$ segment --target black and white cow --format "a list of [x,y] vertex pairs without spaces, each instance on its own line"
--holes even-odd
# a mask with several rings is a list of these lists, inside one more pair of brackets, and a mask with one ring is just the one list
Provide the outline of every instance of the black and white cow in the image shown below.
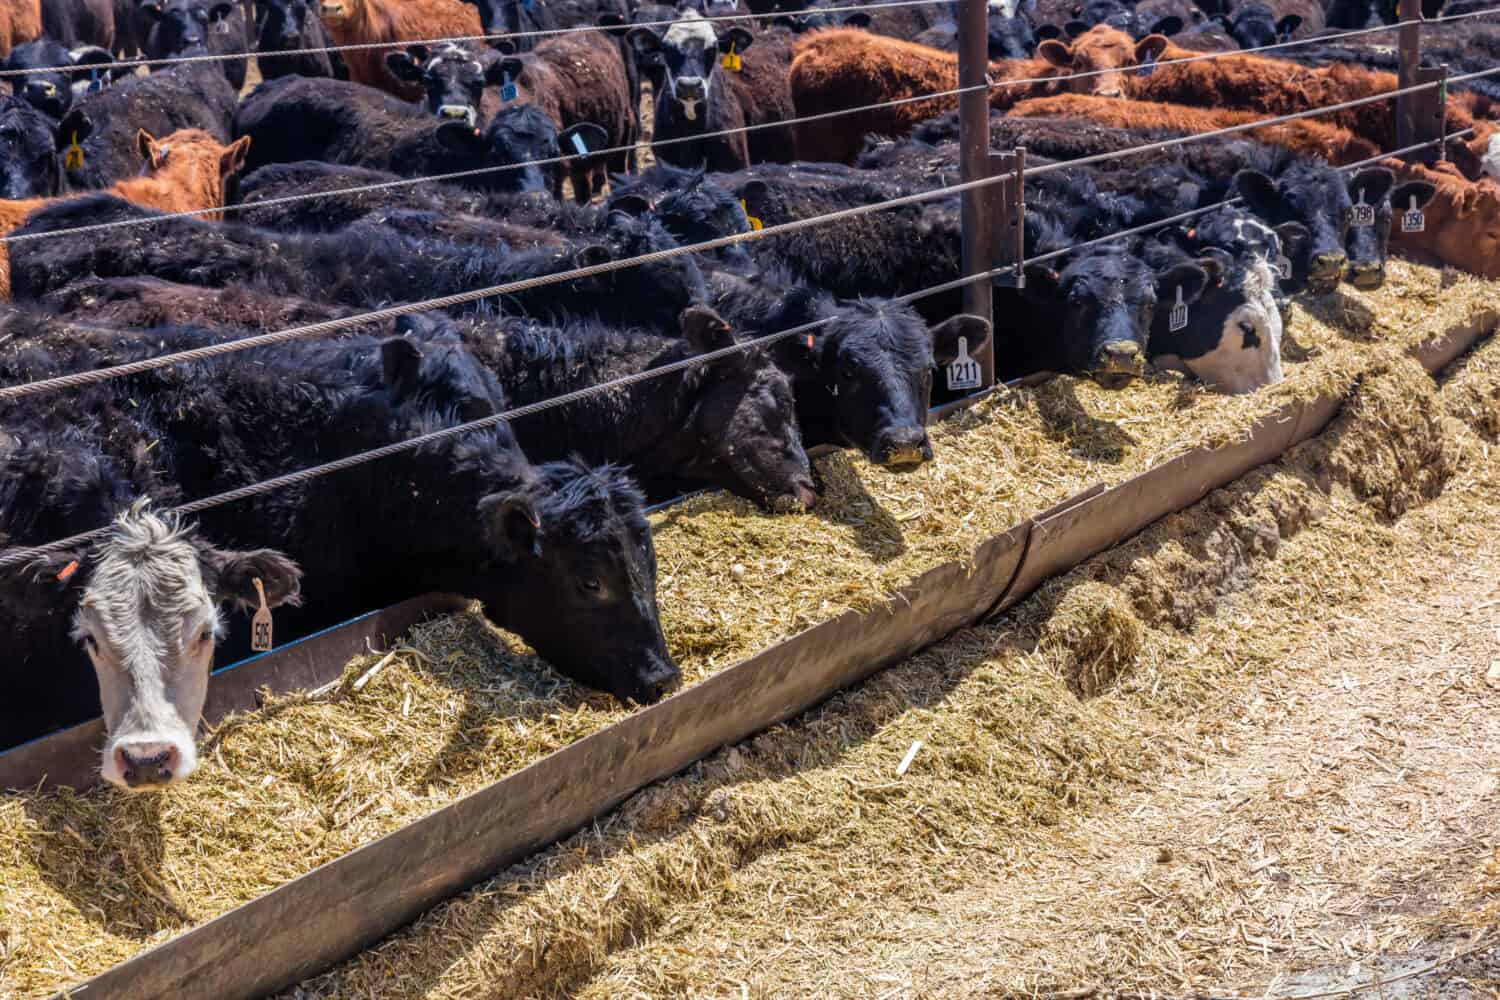
[[744,114],[739,102],[723,83],[720,60],[729,52],[743,53],[754,42],[751,33],[736,26],[716,35],[714,26],[695,11],[689,10],[663,33],[644,27],[632,28],[627,37],[638,52],[661,52],[663,85],[656,100],[653,151],[659,160],[688,168],[705,164],[714,171],[734,171],[749,166],[749,150],[745,135],[741,132],[693,141],[676,141],[664,144],[661,140],[681,140],[744,127]]

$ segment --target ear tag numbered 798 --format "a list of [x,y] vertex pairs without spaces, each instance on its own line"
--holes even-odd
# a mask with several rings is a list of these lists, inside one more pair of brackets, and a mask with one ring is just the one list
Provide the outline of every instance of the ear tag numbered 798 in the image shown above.
[[516,84],[512,82],[508,73],[503,75],[502,85],[500,91],[501,98],[503,102],[510,102],[515,100],[518,95],[518,89]]
[[970,390],[979,388],[981,384],[979,363],[968,355],[967,337],[958,337],[958,356],[947,366],[946,373],[947,389],[952,390]]
[[273,649],[273,624],[272,615],[267,605],[263,584],[259,578],[255,578],[253,582],[261,605],[252,618],[252,629],[251,650],[257,652],[265,652]]
[[1182,288],[1179,284],[1176,289],[1176,300],[1171,308],[1169,316],[1169,331],[1174,332],[1182,330],[1188,325],[1188,306],[1183,300]]
[[1362,188],[1358,190],[1358,200],[1353,209],[1353,225],[1359,227],[1372,227],[1375,222],[1375,207],[1364,202],[1364,192]]
[[1416,196],[1412,196],[1410,201],[1408,210],[1402,213],[1402,233],[1421,233],[1425,231],[1425,218],[1423,212],[1418,208]]

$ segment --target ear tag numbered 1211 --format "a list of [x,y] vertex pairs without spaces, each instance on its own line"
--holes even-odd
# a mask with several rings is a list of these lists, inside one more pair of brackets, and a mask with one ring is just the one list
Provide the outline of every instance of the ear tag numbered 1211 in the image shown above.
[[981,384],[979,363],[968,354],[966,337],[959,337],[958,342],[958,355],[947,367],[946,372],[947,389],[952,390],[971,390],[979,388]]

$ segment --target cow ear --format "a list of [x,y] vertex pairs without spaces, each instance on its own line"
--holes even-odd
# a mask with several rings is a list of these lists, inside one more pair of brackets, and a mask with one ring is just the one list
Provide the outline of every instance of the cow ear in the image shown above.
[[1063,27],[1064,33],[1071,39],[1075,39],[1084,34],[1090,29],[1088,23],[1080,19],[1073,19],[1065,23]]
[[575,266],[579,268],[594,266],[608,262],[615,258],[609,248],[602,244],[589,244],[575,252],[573,259]]
[[753,179],[741,186],[737,193],[744,206],[746,216],[762,219],[766,216],[770,207],[769,201],[771,192],[769,187],[763,180]]
[[220,156],[220,178],[227,178],[241,171],[245,167],[251,143],[251,136],[244,136],[228,146]]
[[495,86],[504,84],[508,79],[514,81],[514,76],[510,74],[506,67],[507,59],[492,59],[484,67],[485,86]]
[[1360,170],[1348,181],[1348,189],[1351,197],[1358,199],[1362,193],[1364,202],[1371,205],[1377,205],[1385,199],[1394,185],[1395,179],[1394,173],[1387,168],[1379,167]]
[[302,570],[294,560],[279,551],[268,549],[245,551],[222,550],[206,545],[199,550],[200,564],[208,577],[206,581],[216,602],[229,603],[238,610],[253,613],[259,606],[259,597],[254,581],[260,580],[265,592],[267,606],[274,607],[285,604],[295,606],[301,603],[300,585]]
[[1063,33],[1061,29],[1055,24],[1048,23],[1038,26],[1035,30],[1035,34],[1038,39],[1042,41],[1059,39]]
[[79,142],[83,141],[93,132],[93,123],[81,109],[74,108],[63,117],[58,126],[55,139],[56,149],[61,150],[71,145],[75,139]]
[[1158,61],[1170,43],[1164,34],[1154,33],[1146,36],[1136,43],[1135,54],[1137,63],[1141,64]]
[[520,56],[509,56],[495,63],[502,77],[508,76],[512,82],[518,81],[525,68],[525,61]]
[[617,13],[601,13],[595,23],[607,33],[615,37],[624,37],[627,33],[627,24],[624,17]]
[[44,553],[17,570],[18,582],[24,585],[34,583],[43,585],[53,592],[60,594],[72,588],[82,586],[88,575],[83,570],[88,563],[89,553],[85,550],[64,550]]
[[732,48],[738,53],[742,53],[752,45],[753,37],[746,29],[738,27],[734,27],[725,31],[719,38],[718,43],[720,51],[727,53]]
[[387,69],[398,79],[409,82],[421,82],[423,78],[422,68],[414,60],[409,52],[398,51],[387,53],[384,60]]
[[462,121],[449,120],[439,124],[435,134],[440,144],[452,152],[465,155],[476,155],[482,152],[485,144],[481,132]]
[[845,16],[842,23],[848,27],[863,29],[869,29],[872,23],[872,18],[868,14],[861,12],[857,12]]
[[646,214],[650,209],[649,201],[644,197],[638,194],[623,194],[609,201],[608,207],[611,212],[620,211],[637,218]]
[[1230,268],[1230,259],[1227,252],[1217,248],[1211,248],[1203,251],[1203,255],[1196,260],[1197,265],[1202,268],[1207,276],[1209,284],[1216,285],[1220,284]]
[[1297,222],[1290,222],[1272,227],[1281,244],[1282,254],[1288,258],[1295,261],[1306,248],[1310,240],[1310,232],[1304,224]]
[[1156,288],[1158,302],[1169,303],[1175,302],[1178,289],[1180,288],[1182,301],[1189,303],[1197,300],[1208,283],[1209,275],[1197,262],[1178,264],[1163,274],[1156,276]]
[[947,365],[958,357],[959,338],[966,340],[966,350],[971,355],[985,346],[990,341],[991,331],[990,323],[978,316],[961,314],[949,318],[931,329],[934,358],[939,365]]
[[1248,208],[1255,214],[1269,222],[1277,218],[1283,211],[1284,202],[1272,179],[1265,174],[1255,170],[1246,169],[1238,172],[1233,178],[1232,187],[1237,195],[1244,200]]
[[507,558],[513,561],[525,553],[540,557],[540,518],[532,502],[522,494],[492,494],[480,499],[478,510],[488,530],[489,538]]
[[1067,44],[1055,38],[1048,38],[1040,43],[1037,48],[1037,54],[1051,65],[1063,69],[1071,69],[1073,57],[1071,49]]
[[137,136],[137,146],[142,158],[150,169],[159,169],[165,164],[167,157],[167,152],[156,139],[143,129],[138,129]]
[[1302,24],[1303,20],[1300,16],[1293,14],[1284,17],[1275,23],[1278,41],[1288,41]]
[[161,4],[158,0],[143,0],[136,7],[137,11],[144,14],[153,20],[160,20],[163,15]]
[[1434,184],[1424,181],[1410,181],[1400,185],[1392,191],[1391,198],[1394,209],[1398,212],[1403,212],[1409,210],[1413,198],[1415,198],[1417,208],[1423,208],[1437,192]]
[[227,18],[232,14],[234,7],[233,3],[222,2],[214,5],[210,8],[209,13],[210,21],[214,22],[223,20]]
[[684,338],[699,354],[732,346],[735,340],[730,325],[711,308],[696,304],[684,310],[679,318],[680,328]]
[[111,64],[115,62],[113,55],[107,50],[98,46],[83,46],[69,51],[70,60],[75,66],[84,67],[97,67]]
[[380,349],[382,369],[382,383],[399,398],[408,395],[417,384],[423,355],[415,343],[404,337],[391,337],[382,342]]
[[574,125],[560,133],[558,138],[559,146],[565,153],[577,152],[577,143],[582,141],[584,149],[590,154],[606,148],[608,143],[608,135],[601,126],[590,122],[583,122]]
[[641,27],[636,27],[628,31],[626,37],[633,50],[640,53],[654,52],[659,51],[661,44],[660,38],[652,29]]
[[1025,287],[1027,293],[1047,297],[1055,294],[1060,288],[1060,272],[1045,264],[1029,264],[1024,267]]
[[1175,15],[1169,15],[1162,18],[1152,25],[1148,36],[1153,35],[1169,36],[1174,35],[1182,31],[1184,27],[1184,23],[1180,17]]

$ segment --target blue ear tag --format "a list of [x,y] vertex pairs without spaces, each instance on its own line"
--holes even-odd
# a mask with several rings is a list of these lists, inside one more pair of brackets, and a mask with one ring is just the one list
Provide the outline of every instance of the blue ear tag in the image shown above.
[[97,69],[90,70],[90,82],[87,89],[89,93],[96,93],[102,90],[103,85]]
[[529,12],[533,9],[536,0],[521,0],[522,9]]
[[571,137],[571,142],[574,148],[579,155],[586,155],[589,151],[584,141],[579,133],[575,132]]
[[1155,58],[1149,55],[1146,60],[1139,66],[1136,72],[1138,77],[1145,77],[1154,73],[1155,67]]
[[500,93],[502,101],[508,102],[516,99],[518,94],[518,88],[510,79],[509,74],[504,74],[503,81]]

